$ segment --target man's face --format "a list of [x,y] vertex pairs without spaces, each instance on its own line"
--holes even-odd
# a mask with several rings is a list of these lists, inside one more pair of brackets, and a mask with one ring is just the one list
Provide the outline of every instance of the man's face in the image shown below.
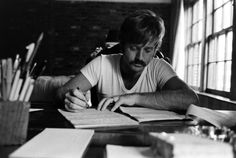
[[129,67],[129,69],[135,72],[142,72],[145,67],[146,66],[147,66],[152,59],[155,53],[155,46],[154,42],[148,42],[148,43],[144,45],[142,44],[125,44],[124,47],[124,53],[123,58],[124,56],[124,61]]

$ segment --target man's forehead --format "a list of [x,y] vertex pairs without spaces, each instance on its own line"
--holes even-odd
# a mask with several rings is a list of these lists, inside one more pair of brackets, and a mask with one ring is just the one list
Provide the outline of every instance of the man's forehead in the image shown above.
[[138,43],[140,44],[135,43],[131,43],[129,44],[137,47],[155,47],[156,46],[156,42],[151,41],[153,42],[148,41],[150,42],[144,43]]

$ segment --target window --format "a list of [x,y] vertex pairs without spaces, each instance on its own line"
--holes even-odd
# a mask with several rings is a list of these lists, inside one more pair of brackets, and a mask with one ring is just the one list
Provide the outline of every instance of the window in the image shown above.
[[186,26],[185,30],[186,34],[186,41],[185,50],[187,59],[186,62],[186,74],[185,78],[186,82],[190,85],[195,89],[227,97],[231,97],[231,88],[232,90],[231,79],[233,82],[232,75],[232,64],[234,61],[232,57],[233,47],[233,14],[234,10],[233,3],[234,0],[195,0],[188,4],[185,4],[185,14]]

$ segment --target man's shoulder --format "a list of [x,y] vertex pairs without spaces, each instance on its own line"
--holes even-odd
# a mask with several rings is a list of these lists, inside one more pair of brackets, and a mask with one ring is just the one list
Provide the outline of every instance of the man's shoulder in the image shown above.
[[104,58],[110,59],[113,58],[119,58],[123,55],[119,53],[117,54],[101,54],[101,57]]
[[165,60],[161,58],[156,58],[156,57],[152,59],[150,63],[151,66],[162,65],[168,64]]
[[103,55],[102,53],[101,58],[102,62],[114,62],[119,60],[122,55],[123,54],[115,54]]

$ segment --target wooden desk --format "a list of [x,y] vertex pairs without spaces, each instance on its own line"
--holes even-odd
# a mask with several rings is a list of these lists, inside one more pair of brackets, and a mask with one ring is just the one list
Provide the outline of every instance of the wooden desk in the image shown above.
[[[147,132],[163,132],[163,131],[172,133],[177,131],[182,132],[189,129],[193,127],[190,121],[160,121],[156,122],[141,124],[137,127],[132,127],[103,128],[99,128],[95,129],[95,133],[89,146],[84,156],[85,157],[95,157],[99,158],[104,156],[105,146],[106,144],[110,144],[132,146],[147,146],[151,144],[145,137]],[[45,108],[39,111],[30,112],[30,116],[28,129],[28,133],[27,140],[31,139],[34,136],[46,128],[73,128],[72,124],[68,121],[54,108]],[[7,158],[10,153],[17,149],[20,145],[16,146],[0,146],[0,158]]]

